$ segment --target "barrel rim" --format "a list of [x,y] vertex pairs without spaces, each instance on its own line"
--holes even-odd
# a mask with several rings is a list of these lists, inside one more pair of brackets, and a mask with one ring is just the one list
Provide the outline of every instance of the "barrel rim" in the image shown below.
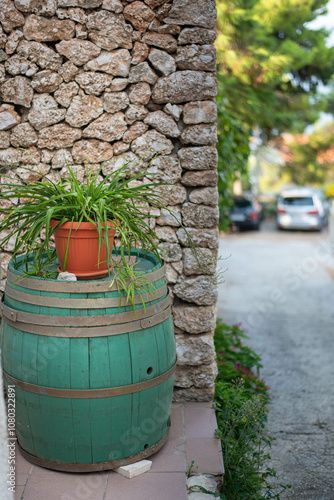
[[[112,297],[82,298],[55,297],[53,296],[37,295],[25,292],[12,288],[10,285],[6,283],[5,292],[5,296],[18,302],[37,306],[48,307],[63,309],[98,309],[123,307],[130,306],[130,303],[125,295]],[[143,293],[142,295],[136,294],[134,300],[134,304],[137,305],[142,304],[142,300],[144,300],[146,305],[167,295],[167,285],[163,283],[163,285],[148,292]]]
[[[157,257],[157,256],[152,253],[142,249],[138,249],[132,248],[130,254],[131,255],[136,255],[143,258],[145,257],[156,265],[150,270],[148,274],[157,268],[161,267],[161,263]],[[9,269],[13,272],[21,270],[15,268],[13,258],[9,264]],[[51,278],[44,278],[36,276],[30,277],[33,279],[45,281],[55,281]],[[18,265],[22,264],[22,261],[26,258],[26,254],[20,256],[15,260]],[[33,253],[30,253],[28,257],[28,262],[33,261]],[[120,254],[120,247],[116,247],[117,250]],[[95,280],[88,280],[91,281],[99,281],[99,279]],[[20,272],[24,275],[23,271]],[[18,271],[16,274],[20,274]],[[114,250],[112,253],[115,254]],[[58,281],[63,281],[62,279]]]
[[[120,315],[74,316],[49,316],[41,315],[14,310],[3,304],[1,306],[1,310],[4,323],[24,333],[63,338],[86,338],[101,337],[125,334],[134,332],[146,328],[160,324],[171,317],[171,300],[168,294],[163,300],[153,305],[146,308],[146,314],[144,309],[135,310],[138,315],[136,318],[132,310],[122,314],[122,322],[119,323]],[[34,318],[35,323],[31,322]]]
[[[14,268],[14,261],[11,260],[8,267],[7,280],[13,283],[18,283],[25,288],[44,291],[55,292],[84,293],[96,292],[117,291],[117,286],[115,283],[110,287],[110,280],[97,279],[93,280],[68,281],[34,276],[25,277],[23,270]],[[152,282],[164,277],[166,272],[166,265],[159,261],[159,259],[151,252],[139,249],[132,249],[131,254],[145,259],[151,261],[154,265],[150,270],[144,273],[146,278]],[[17,258],[16,262],[19,266],[25,257],[25,254]],[[28,262],[32,260],[32,253],[28,258]]]
[[31,463],[45,468],[58,471],[82,473],[115,469],[119,467],[135,463],[152,455],[161,449],[168,439],[169,435],[169,428],[165,435],[157,443],[137,454],[127,457],[107,462],[102,462],[91,464],[68,463],[54,462],[37,457],[28,453],[23,449],[17,440],[20,452],[23,456],[26,459]]

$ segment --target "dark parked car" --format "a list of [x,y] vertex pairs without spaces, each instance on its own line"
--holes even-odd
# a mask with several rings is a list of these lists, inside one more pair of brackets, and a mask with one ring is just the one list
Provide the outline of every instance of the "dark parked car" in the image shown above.
[[230,210],[229,217],[232,223],[237,227],[243,229],[253,229],[257,230],[260,228],[260,224],[263,219],[263,210],[261,206],[257,200],[253,197],[239,196],[234,196],[234,207]]

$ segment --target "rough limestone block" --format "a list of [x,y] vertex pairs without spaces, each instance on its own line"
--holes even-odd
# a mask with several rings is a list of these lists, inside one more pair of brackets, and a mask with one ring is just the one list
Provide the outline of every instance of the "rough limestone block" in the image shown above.
[[182,331],[185,331],[192,334],[198,334],[213,331],[215,327],[216,317],[216,306],[197,306],[181,304],[173,307],[173,315],[174,325]]
[[182,300],[188,302],[193,302],[198,305],[206,305],[204,306],[214,305],[217,301],[217,286],[210,277],[204,276],[196,276],[195,278],[189,277],[181,276],[178,282],[174,288],[174,294]]
[[179,36],[178,41],[178,45],[184,45],[196,43],[197,44],[210,44],[214,43],[216,36],[216,29],[208,30],[204,28],[197,27],[195,28],[186,28],[182,30]]
[[210,332],[209,334],[199,335],[194,336],[186,334],[175,336],[176,345],[177,361],[177,366],[198,366],[210,364],[215,360],[215,350],[213,340],[213,336]]
[[189,366],[185,365],[181,366],[177,365],[176,369],[174,385],[179,388],[183,388],[183,389],[192,387],[201,388],[210,388],[214,382],[217,375],[217,364],[215,359],[209,364],[204,364],[197,366]]
[[62,63],[62,57],[49,47],[38,42],[34,41],[28,41],[22,40],[19,44],[17,49],[17,53],[30,61],[39,65],[43,69],[48,69],[57,71],[60,67]]
[[164,22],[168,24],[189,25],[198,26],[206,28],[214,28],[216,21],[216,4],[214,0],[175,0],[172,5],[172,7],[167,17],[165,17]]
[[26,40],[33,40],[39,42],[52,42],[62,40],[69,40],[74,36],[75,30],[75,23],[70,20],[63,20],[49,19],[31,14],[26,20],[23,30],[24,36]]
[[[158,79],[157,83],[154,85],[152,93],[152,99],[155,104],[168,103],[177,104],[190,101],[211,99],[215,97],[217,92],[217,81],[215,75],[212,73],[198,71],[186,70],[184,71],[178,71],[170,75]],[[138,79],[135,81],[147,81],[149,80]]]
[[[175,387],[173,395],[173,402],[183,402],[188,401],[205,402],[210,401],[214,398],[215,390],[215,385],[213,382],[212,386],[203,388],[192,387],[182,388]],[[210,499],[215,498],[211,496]]]
[[8,130],[19,124],[21,119],[19,115],[16,112],[13,105],[7,104],[2,104],[0,107],[0,130]]
[[65,272],[60,272],[58,275],[57,280],[70,281],[77,281],[77,278],[75,274],[64,271]]
[[210,494],[205,493],[201,492],[194,492],[189,495],[188,496],[188,500],[209,500],[213,498],[214,497]]
[[217,487],[217,483],[211,476],[205,475],[194,475],[196,476],[192,476],[187,479],[187,487],[195,492],[196,492],[201,490],[197,487],[201,487],[213,493],[216,493],[218,489]]
[[142,461],[115,469],[115,472],[119,473],[125,477],[130,479],[134,477],[144,473],[150,470],[152,465],[152,462],[148,460],[142,460]]
[[184,70],[188,69],[191,70],[214,71],[216,62],[216,51],[214,45],[197,45],[193,44],[179,47],[177,51],[176,58],[176,63],[178,68]]

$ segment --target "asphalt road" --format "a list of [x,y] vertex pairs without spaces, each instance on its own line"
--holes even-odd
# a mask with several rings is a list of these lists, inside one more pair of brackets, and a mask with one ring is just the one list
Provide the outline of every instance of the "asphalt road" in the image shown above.
[[272,401],[267,429],[276,437],[271,453],[271,465],[276,468],[280,482],[292,484],[292,489],[281,495],[283,500],[334,500],[334,264],[334,250],[329,243],[328,230],[319,233],[277,231],[273,222],[265,222],[261,231],[249,231],[222,236],[220,243],[221,266],[226,267],[225,282],[219,288],[218,314],[227,324],[241,323],[249,338],[248,343],[262,357],[263,367],[261,375],[271,387]]

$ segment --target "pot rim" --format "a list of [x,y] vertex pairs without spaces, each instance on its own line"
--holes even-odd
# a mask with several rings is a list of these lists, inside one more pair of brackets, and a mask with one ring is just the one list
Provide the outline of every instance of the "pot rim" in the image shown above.
[[[97,229],[97,224],[92,224],[94,223],[82,221],[81,223],[68,221],[69,222],[65,222],[58,227],[57,230],[60,229],[71,229],[71,227],[75,230],[81,229],[85,230],[90,229]],[[51,219],[50,222],[50,226],[52,227],[56,227],[56,226],[60,221],[55,219]],[[116,230],[116,225],[112,222],[111,221],[107,221],[107,222],[108,227],[115,228]],[[104,227],[101,228],[104,229]]]

